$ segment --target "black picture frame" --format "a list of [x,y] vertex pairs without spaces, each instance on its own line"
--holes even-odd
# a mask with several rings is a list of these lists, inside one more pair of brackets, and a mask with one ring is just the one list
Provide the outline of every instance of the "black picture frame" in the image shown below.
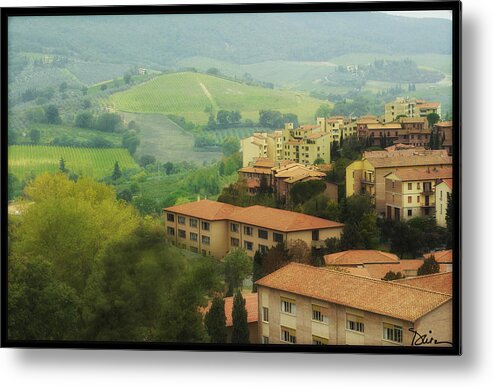
[[[461,355],[461,346],[461,195],[461,129],[462,125],[461,96],[461,3],[457,1],[375,2],[366,2],[245,4],[172,5],[158,6],[117,6],[10,8],[1,8],[1,56],[2,60],[1,77],[1,166],[1,191],[2,195],[1,214],[1,236],[2,240],[1,273],[1,347],[14,348],[58,348],[162,350],[280,352],[329,353],[405,354],[448,355]],[[241,345],[228,344],[154,343],[83,341],[23,341],[9,340],[7,335],[8,263],[7,255],[8,251],[7,199],[8,151],[7,125],[8,95],[7,85],[8,71],[7,61],[8,53],[8,19],[19,16],[125,15],[140,14],[187,14],[234,13],[335,12],[382,11],[429,11],[433,10],[452,10],[452,73],[453,79],[452,112],[454,119],[453,187],[454,197],[455,235],[453,247],[453,292],[452,296],[453,322],[453,347],[400,347],[327,345],[329,346],[257,344]]]

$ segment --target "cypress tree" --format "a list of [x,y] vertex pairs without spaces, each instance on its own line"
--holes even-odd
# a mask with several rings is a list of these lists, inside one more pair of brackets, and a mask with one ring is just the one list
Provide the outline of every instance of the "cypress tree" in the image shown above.
[[59,170],[63,173],[67,172],[66,171],[65,162],[63,158],[64,157],[62,157],[59,162]]
[[254,256],[253,261],[253,266],[252,281],[253,283],[252,288],[252,292],[257,292],[257,288],[255,284],[255,282],[259,279],[263,277],[262,263],[263,257],[264,254],[259,251],[261,250],[257,250]]
[[231,342],[234,344],[249,344],[249,337],[247,317],[247,312],[245,306],[245,301],[240,291],[237,291],[234,297],[233,302],[232,319],[233,325]]
[[118,160],[116,163],[115,161],[114,169],[112,177],[113,180],[116,180],[122,176],[122,174],[120,170]]
[[220,295],[216,295],[213,300],[211,307],[205,316],[204,320],[206,329],[209,335],[211,343],[226,343],[227,339],[226,319],[224,307],[224,299]]
[[439,265],[435,259],[436,258],[432,255],[431,254],[430,258],[425,259],[422,266],[418,268],[418,273],[417,271],[418,276],[437,273],[441,270],[440,269]]

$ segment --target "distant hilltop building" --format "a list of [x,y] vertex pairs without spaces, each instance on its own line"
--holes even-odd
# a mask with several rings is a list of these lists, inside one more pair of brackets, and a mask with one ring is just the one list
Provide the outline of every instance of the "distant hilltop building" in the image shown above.
[[384,123],[395,121],[399,116],[414,117],[425,117],[431,113],[435,113],[441,116],[441,104],[438,102],[426,102],[426,101],[414,98],[404,98],[400,97],[386,104],[385,105]]

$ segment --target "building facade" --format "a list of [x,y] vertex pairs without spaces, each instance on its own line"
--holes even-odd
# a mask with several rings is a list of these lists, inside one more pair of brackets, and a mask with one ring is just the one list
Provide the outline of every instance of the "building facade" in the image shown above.
[[398,220],[407,220],[421,216],[435,216],[436,208],[435,189],[436,185],[440,180],[452,177],[452,168],[448,167],[444,168],[439,168],[431,167],[427,169],[402,168],[385,176],[386,214],[387,219]]
[[414,331],[425,333],[432,331],[432,336],[444,346],[449,346],[452,339],[452,313],[451,296],[425,289],[372,279],[296,263],[291,263],[256,282],[258,291],[259,323],[259,342],[274,344],[350,345],[409,346],[413,344]]
[[224,203],[207,200],[201,200],[170,207],[164,209],[164,219],[165,231],[168,239],[177,246],[194,252],[221,258],[231,250],[237,248],[243,248],[249,256],[253,256],[257,250],[264,251],[281,243],[289,243],[298,240],[304,241],[309,248],[319,248],[323,246],[326,238],[340,238],[344,225],[336,222],[299,213],[261,206],[239,207]]
[[437,225],[441,227],[447,227],[446,217],[447,215],[448,201],[452,194],[453,181],[452,178],[446,178],[436,184],[435,189],[435,195],[436,209],[435,216]]

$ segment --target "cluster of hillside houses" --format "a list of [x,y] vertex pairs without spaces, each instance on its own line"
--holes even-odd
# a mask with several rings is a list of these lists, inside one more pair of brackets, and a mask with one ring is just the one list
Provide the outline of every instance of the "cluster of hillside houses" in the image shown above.
[[[426,333],[436,339],[431,345],[451,346],[452,337],[452,250],[432,252],[418,259],[402,260],[393,254],[374,250],[350,250],[324,256],[325,267],[316,267],[297,263],[291,263],[257,281],[257,293],[245,294],[250,332],[250,342],[269,344],[364,345],[416,345],[414,332]],[[278,198],[288,201],[291,188],[297,183],[312,180],[320,180],[326,183],[325,195],[337,202],[337,186],[325,180],[329,168],[331,143],[353,136],[369,138],[377,145],[383,135],[392,142],[383,150],[364,152],[360,160],[353,161],[346,169],[346,196],[364,192],[370,196],[379,215],[390,219],[407,220],[417,216],[434,216],[439,226],[445,227],[447,202],[452,192],[452,122],[438,122],[430,129],[426,116],[431,112],[440,114],[440,104],[411,99],[399,99],[386,105],[384,117],[363,117],[356,119],[341,117],[318,118],[316,125],[306,125],[295,128],[289,124],[283,129],[268,133],[257,133],[242,141],[243,166],[239,171],[239,179],[244,181],[250,194],[255,196],[262,186],[268,186]],[[177,246],[194,252],[221,258],[234,248],[243,248],[252,258],[256,251],[266,251],[279,243],[301,240],[313,249],[321,246],[327,238],[340,238],[344,224],[291,211],[261,206],[239,207],[206,199],[164,208],[164,220],[167,237]],[[438,263],[441,272],[418,277],[418,269],[431,254]],[[433,129],[439,132],[442,139],[441,150],[426,149]],[[228,329],[231,329],[232,298],[225,298],[225,307]],[[390,271],[403,274],[403,279],[388,282],[381,279]]]

